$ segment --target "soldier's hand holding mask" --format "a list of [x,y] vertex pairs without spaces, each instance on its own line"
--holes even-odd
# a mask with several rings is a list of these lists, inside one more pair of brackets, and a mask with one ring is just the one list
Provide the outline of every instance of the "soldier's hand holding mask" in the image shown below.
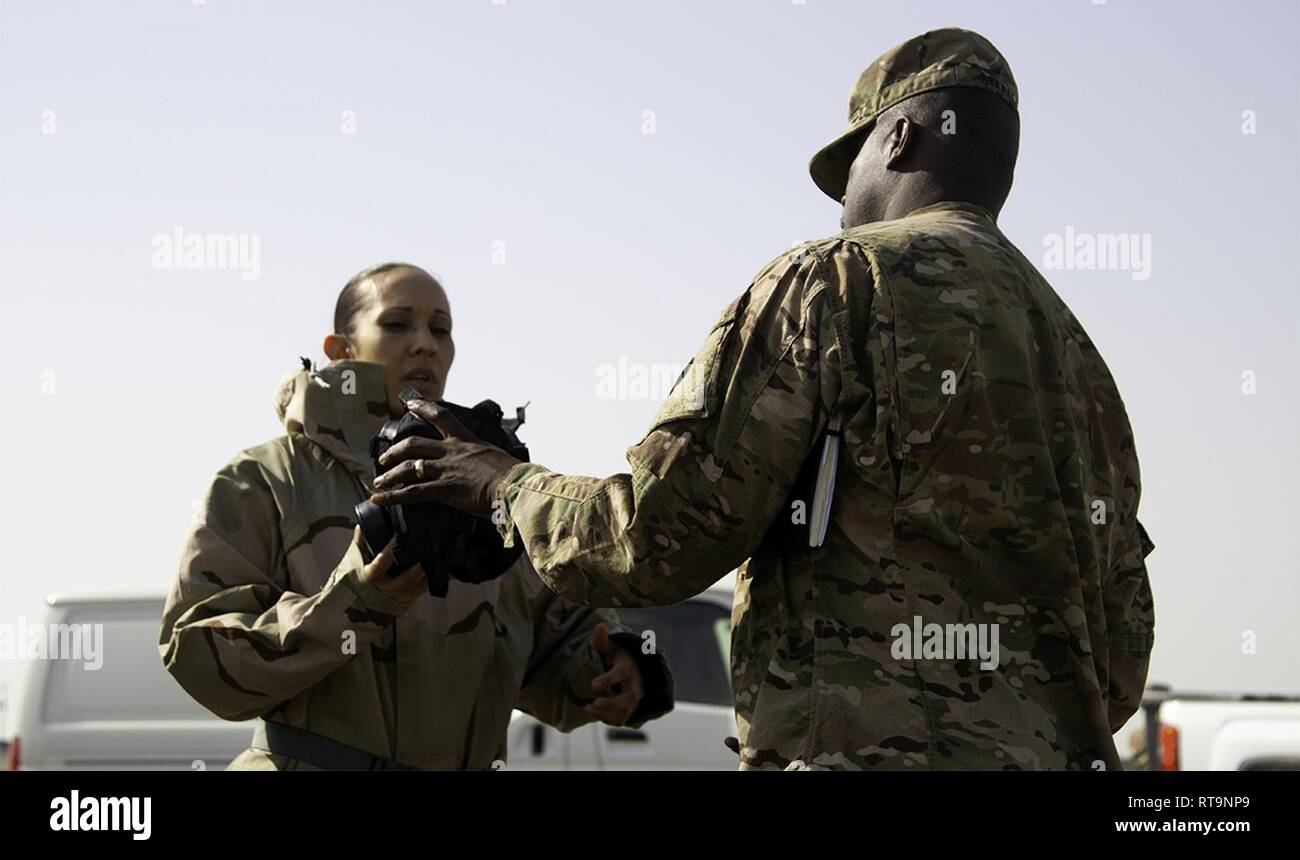
[[376,504],[385,505],[438,502],[485,519],[491,516],[494,489],[501,478],[519,462],[505,451],[480,441],[449,413],[431,401],[413,400],[406,403],[409,409],[438,428],[445,438],[438,440],[422,437],[411,437],[395,444],[381,456],[380,462],[387,470],[374,481],[376,492],[370,499]]
[[[389,598],[405,603],[412,603],[421,595],[427,592],[425,572],[420,565],[414,565],[395,576],[389,576],[388,571],[393,565],[393,554],[396,543],[395,537],[383,549],[380,553],[367,563],[362,573],[362,578]],[[354,543],[365,552],[360,526],[354,528]]]

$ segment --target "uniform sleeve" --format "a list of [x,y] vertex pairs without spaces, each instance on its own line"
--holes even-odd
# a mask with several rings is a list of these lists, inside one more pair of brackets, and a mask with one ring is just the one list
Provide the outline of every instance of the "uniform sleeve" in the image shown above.
[[677,603],[703,590],[749,557],[784,504],[839,391],[840,329],[845,325],[837,285],[866,264],[860,256],[842,248],[834,253],[789,252],[765,267],[745,293],[723,313],[669,395],[644,439],[626,452],[631,472],[601,479],[556,474],[537,464],[519,464],[495,488],[507,514],[499,527],[508,544],[518,535],[543,582],[573,602],[596,606],[656,606]]
[[190,695],[219,717],[237,721],[263,715],[318,681],[360,652],[409,605],[389,598],[360,578],[364,563],[359,550],[352,544],[318,593],[307,595],[290,591],[280,528],[280,513],[261,462],[244,454],[217,473],[185,545],[180,570],[164,609],[159,646],[164,666]]
[[1140,706],[1147,679],[1150,657],[1154,642],[1154,607],[1145,561],[1154,547],[1140,521],[1136,521],[1135,533],[1127,551],[1122,555],[1106,586],[1103,598],[1107,617],[1109,656],[1108,713],[1111,732],[1118,731]]
[[592,630],[603,622],[609,631],[611,642],[629,653],[636,661],[642,677],[643,698],[627,724],[637,727],[672,710],[674,703],[672,675],[662,654],[642,654],[640,636],[621,624],[617,614],[610,610],[598,610],[571,604],[543,585],[527,562],[519,569],[533,620],[534,642],[527,669],[522,682],[518,707],[557,729],[566,732],[596,719],[582,709],[596,697],[590,683],[607,669],[591,644]]

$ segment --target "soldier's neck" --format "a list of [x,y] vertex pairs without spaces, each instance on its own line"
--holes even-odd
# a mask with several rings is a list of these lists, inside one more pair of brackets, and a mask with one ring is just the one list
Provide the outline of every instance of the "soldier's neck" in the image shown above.
[[992,216],[995,222],[1000,211],[1001,205],[992,206],[988,200],[978,199],[982,196],[955,189],[926,186],[903,191],[893,196],[887,205],[883,220],[893,220],[902,218],[917,210],[940,203],[951,202],[972,204],[987,210]]

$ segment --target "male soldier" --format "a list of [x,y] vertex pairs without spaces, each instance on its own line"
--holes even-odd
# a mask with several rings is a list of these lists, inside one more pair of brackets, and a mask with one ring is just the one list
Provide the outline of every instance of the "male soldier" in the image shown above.
[[[557,474],[475,443],[431,402],[416,407],[453,437],[389,452],[401,464],[374,498],[382,504],[435,498],[496,520],[507,539],[521,539],[544,582],[573,601],[599,606],[672,604],[697,593],[748,558],[738,578],[733,617],[732,671],[742,768],[1113,769],[1121,766],[1112,735],[1138,707],[1152,644],[1153,612],[1144,559],[1152,547],[1137,519],[1140,472],[1123,403],[1102,357],[1065,304],[995,224],[1010,187],[1018,143],[1017,89],[1007,63],[986,38],[946,28],[908,40],[871,63],[850,94],[850,129],[812,158],[811,175],[821,190],[843,203],[842,234],[783,253],[724,311],[642,441],[627,451],[632,471],[601,480]],[[988,662],[975,654],[977,641],[995,646]]]

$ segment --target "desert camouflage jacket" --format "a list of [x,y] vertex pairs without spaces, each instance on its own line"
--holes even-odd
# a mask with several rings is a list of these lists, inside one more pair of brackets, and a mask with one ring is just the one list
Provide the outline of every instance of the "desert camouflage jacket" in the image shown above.
[[[732,678],[745,768],[1118,768],[1112,735],[1139,706],[1153,640],[1153,607],[1144,560],[1152,547],[1138,521],[1139,468],[1126,411],[1108,369],[1082,327],[1051,287],[978,206],[944,203],[794,248],[769,264],[719,318],[642,441],[627,451],[632,471],[601,480],[555,474],[536,464],[517,465],[496,487],[510,514],[500,531],[523,542],[542,580],[572,601],[599,606],[659,605],[681,601],[741,564],[733,613]],[[818,548],[780,536],[787,525],[812,515],[815,499],[798,477],[820,461],[825,430],[834,415],[843,421],[826,541]],[[997,660],[976,657],[979,647],[997,642]]]
[[[315,372],[300,370],[281,381],[276,407],[288,434],[239,454],[214,478],[188,539],[162,621],[160,649],[165,667],[194,698],[218,716],[232,721],[261,717],[313,732],[381,757],[424,768],[489,768],[506,758],[506,727],[516,706],[565,732],[594,719],[582,709],[593,697],[589,682],[604,669],[589,640],[597,622],[608,624],[612,639],[641,662],[648,689],[634,720],[637,725],[672,708],[672,683],[662,656],[642,655],[640,637],[618,625],[616,614],[569,605],[542,585],[525,557],[500,578],[476,586],[453,580],[445,599],[422,595],[411,605],[392,600],[360,578],[363,560],[353,543],[354,505],[369,495],[374,473],[367,451],[370,439],[386,419],[382,365],[338,360]],[[250,747],[231,766],[238,769],[306,767],[303,763]]]

